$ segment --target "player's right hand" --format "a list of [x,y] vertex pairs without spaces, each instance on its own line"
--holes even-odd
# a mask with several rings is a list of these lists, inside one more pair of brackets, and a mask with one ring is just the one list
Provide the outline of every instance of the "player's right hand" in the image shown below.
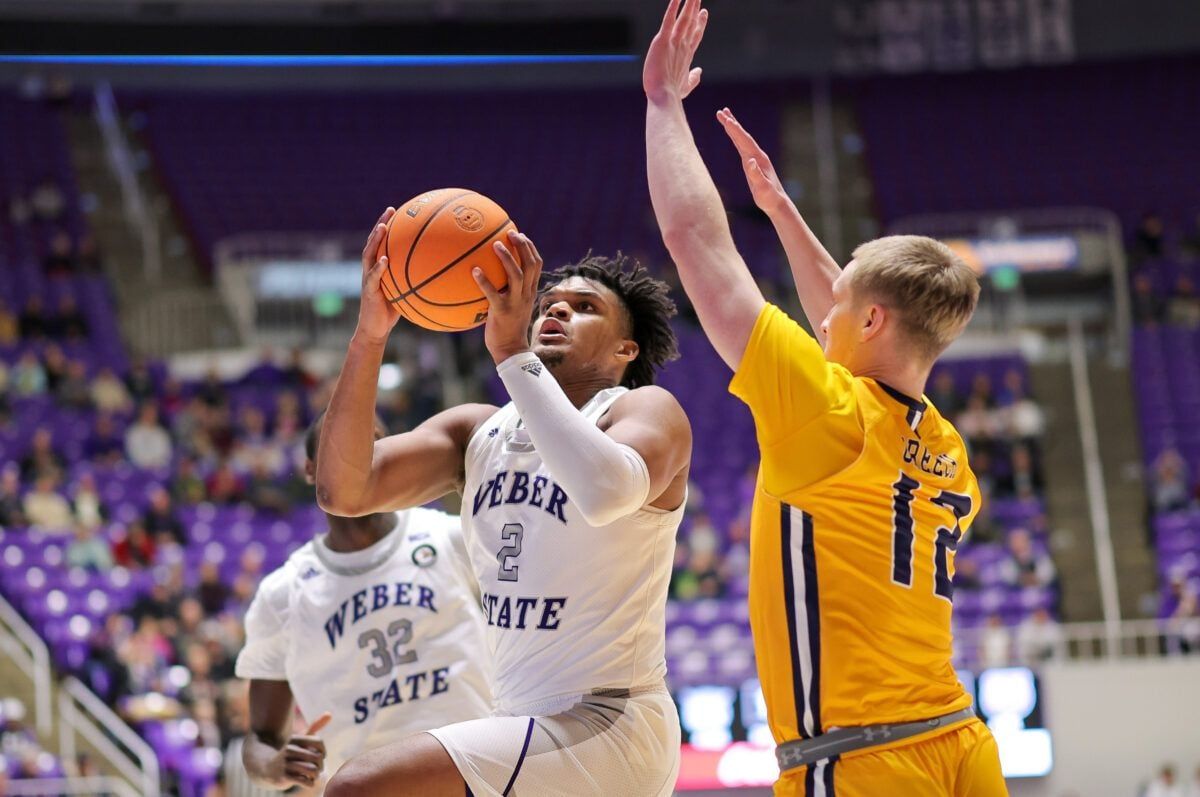
[[271,781],[282,788],[288,788],[295,785],[310,787],[315,785],[323,770],[326,753],[324,741],[316,734],[330,722],[332,714],[326,712],[316,719],[303,734],[291,736],[277,754],[272,764]]
[[373,228],[362,251],[363,274],[357,333],[373,342],[384,342],[401,316],[399,310],[385,297],[380,284],[387,267],[387,256],[380,253],[388,223],[397,211],[389,206],[383,213]]
[[728,107],[717,111],[717,118],[738,151],[749,186],[756,205],[769,216],[781,210],[792,207],[792,203],[783,186],[774,168],[768,155],[750,134],[736,119]]

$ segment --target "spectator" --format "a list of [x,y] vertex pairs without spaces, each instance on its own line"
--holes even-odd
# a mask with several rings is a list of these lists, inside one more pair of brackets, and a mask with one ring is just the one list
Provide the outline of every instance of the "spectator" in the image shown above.
[[124,567],[139,569],[153,564],[157,550],[153,539],[140,521],[132,521],[114,543],[112,547],[113,557],[116,563]]
[[937,372],[933,379],[933,388],[928,394],[931,402],[944,417],[952,417],[963,409],[963,400],[956,387],[953,376],[949,370],[943,369]]
[[211,561],[206,561],[201,565],[199,583],[196,589],[196,595],[207,615],[213,616],[223,611],[230,594],[229,589],[226,584],[222,581],[217,564]]
[[997,481],[997,495],[1013,497],[1022,500],[1030,500],[1041,494],[1044,486],[1040,468],[1033,458],[1028,446],[1024,444],[1013,445],[1011,452],[1011,472]]
[[209,500],[218,504],[229,504],[238,502],[243,498],[244,490],[241,479],[233,469],[228,460],[222,460],[218,466],[208,478],[206,482],[206,490]]
[[89,332],[87,323],[74,298],[68,295],[61,297],[56,315],[49,325],[49,333],[54,337],[74,341],[85,338]]
[[22,227],[27,224],[32,218],[33,213],[32,208],[27,198],[19,193],[15,193],[9,197],[7,206],[9,222],[16,227]]
[[1024,664],[1033,665],[1055,657],[1062,651],[1063,641],[1062,630],[1045,608],[1038,608],[1018,626],[1016,634],[1016,646],[1019,660]]
[[264,347],[260,350],[258,362],[243,374],[238,380],[239,384],[260,387],[274,388],[283,380],[284,372],[274,361],[274,353],[270,347]]
[[1158,776],[1148,784],[1142,797],[1184,797],[1184,792],[1177,780],[1174,764],[1166,763],[1161,768]]
[[698,587],[695,575],[688,567],[691,556],[690,548],[685,540],[680,540],[676,545],[671,577],[668,592],[671,599],[684,601],[694,599],[698,591]]
[[44,530],[54,530],[59,531],[72,528],[74,524],[70,506],[64,497],[56,492],[57,477],[53,475],[41,475],[36,478],[34,490],[25,496],[23,508],[24,515],[32,527]]
[[1177,570],[1171,573],[1167,592],[1160,606],[1159,616],[1164,635],[1167,654],[1192,653],[1200,650],[1200,608],[1196,585],[1188,583],[1185,571]]
[[76,269],[76,264],[73,243],[69,234],[60,230],[54,234],[50,241],[49,250],[43,261],[44,271],[49,275],[65,275],[73,273]]
[[204,481],[197,472],[195,460],[189,456],[185,456],[180,460],[172,481],[171,492],[173,499],[176,503],[192,506],[207,499],[207,490]]
[[47,391],[57,396],[60,384],[66,378],[68,361],[62,348],[57,344],[50,344],[44,349],[43,362],[45,370]]
[[1186,463],[1176,449],[1168,448],[1161,452],[1153,464],[1152,501],[1156,512],[1168,512],[1186,508],[1191,499],[1191,493]]
[[47,380],[45,370],[33,352],[27,350],[21,357],[13,370],[12,378],[13,388],[16,395],[22,397],[31,397],[44,394],[47,389]]
[[72,500],[72,508],[77,524],[93,529],[101,525],[107,517],[107,513],[104,507],[96,486],[94,478],[90,473],[83,473],[77,482]]
[[696,575],[697,591],[697,597],[702,598],[713,599],[723,597],[725,592],[725,583],[721,573],[719,560],[715,551],[699,552],[694,551],[688,568]]
[[165,417],[171,421],[186,403],[182,382],[178,378],[168,375],[164,381],[162,389],[162,394],[159,400],[160,406]]
[[86,364],[80,360],[71,360],[67,363],[65,376],[59,382],[55,397],[64,408],[82,411],[91,408],[91,385],[88,379]]
[[290,353],[288,364],[283,371],[283,378],[286,383],[301,389],[310,389],[316,386],[318,380],[307,369],[304,363],[304,352],[302,348],[294,347]]
[[1032,450],[1045,431],[1045,418],[1043,410],[1039,404],[1027,395],[1018,395],[1007,408],[1006,416],[1007,426],[1006,432],[1010,438],[1021,442]]
[[18,342],[20,334],[19,320],[4,301],[0,299],[0,346],[9,347],[14,345]]
[[62,216],[65,209],[65,199],[62,191],[52,178],[47,178],[39,183],[30,195],[30,202],[35,218],[40,221],[47,222],[58,221]]
[[1167,322],[1173,325],[1193,329],[1200,327],[1200,297],[1197,293],[1195,282],[1190,277],[1183,275],[1178,278],[1173,291],[1167,302]]
[[170,435],[159,425],[157,407],[151,402],[146,402],[141,406],[137,421],[126,431],[126,452],[135,466],[146,469],[162,468],[169,464],[172,456],[172,446]]
[[1153,281],[1147,273],[1139,273],[1133,278],[1132,287],[1132,309],[1135,320],[1140,324],[1145,325],[1161,323],[1165,317],[1166,309],[1166,302],[1156,293]]
[[985,372],[980,371],[975,374],[972,380],[971,390],[967,400],[978,399],[982,401],[985,408],[992,409],[996,404],[991,377]]
[[105,366],[101,368],[91,384],[90,391],[91,400],[95,407],[102,412],[122,414],[129,412],[132,407],[132,398],[124,383],[116,375],[110,367]]
[[64,471],[64,461],[55,449],[52,434],[48,427],[39,427],[32,437],[30,450],[21,462],[21,469],[22,479],[27,483],[44,476],[60,477]]
[[978,653],[980,666],[984,668],[1008,666],[1011,662],[1012,652],[1012,638],[1011,633],[998,614],[993,613],[987,617],[985,625],[980,634],[979,649]]
[[23,503],[20,491],[20,473],[18,467],[11,463],[0,472],[0,527],[8,528],[26,525]]
[[245,407],[241,414],[241,430],[236,436],[233,458],[234,465],[237,470],[244,472],[265,469],[268,476],[281,471],[285,463],[282,452],[266,434],[266,420],[262,412],[254,407]]
[[129,392],[134,401],[140,403],[153,399],[156,395],[156,389],[153,377],[148,367],[143,359],[137,357],[132,364],[125,380]]
[[1057,576],[1055,567],[1052,560],[1048,554],[1035,550],[1028,531],[1018,528],[1009,532],[1009,558],[1000,564],[1001,579],[1013,587],[1042,588],[1053,586]]
[[211,408],[224,407],[228,402],[227,392],[214,365],[206,373],[203,381],[197,391],[197,395]]
[[285,512],[289,506],[289,498],[285,482],[275,476],[275,472],[268,467],[268,458],[261,452],[259,457],[251,463],[249,477],[246,483],[245,495],[252,505],[259,509],[280,513]]
[[[982,579],[977,562],[973,559],[960,557],[956,564],[953,582],[956,589],[976,590],[982,588]],[[972,526],[971,532],[974,539],[974,526]]]
[[44,338],[47,334],[48,321],[45,315],[42,301],[40,297],[35,295],[28,298],[24,309],[19,318],[18,327],[20,337],[24,340],[31,341]]
[[982,396],[973,395],[968,398],[964,409],[959,415],[955,422],[956,427],[968,444],[972,454],[981,450],[990,450],[998,430],[998,426],[995,417],[988,407],[987,402]]
[[181,604],[186,598],[171,578],[157,577],[153,583],[149,592],[141,596],[135,603],[130,613],[137,623],[147,616],[156,620],[173,622],[179,611]]
[[688,535],[689,544],[694,554],[715,554],[719,540],[718,534],[707,513],[699,512],[692,521],[691,528]]
[[146,529],[153,535],[167,534],[182,546],[187,544],[187,536],[183,525],[175,513],[170,495],[166,489],[158,486],[151,491],[149,498],[149,505],[143,518]]
[[75,526],[74,538],[67,547],[66,554],[66,561],[69,566],[97,572],[105,572],[112,568],[113,559],[110,547],[106,542],[98,537],[97,530],[84,524],[80,523]]
[[1161,258],[1164,253],[1164,225],[1161,219],[1156,213],[1150,212],[1144,214],[1135,231],[1131,242],[1130,255],[1135,262]]
[[105,412],[99,412],[94,419],[92,432],[84,446],[84,455],[91,462],[98,465],[115,465],[124,459],[124,438],[117,432],[114,418]]

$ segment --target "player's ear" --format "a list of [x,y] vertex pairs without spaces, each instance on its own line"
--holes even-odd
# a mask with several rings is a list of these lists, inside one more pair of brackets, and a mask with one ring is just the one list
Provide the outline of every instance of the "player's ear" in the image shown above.
[[305,482],[310,485],[315,485],[315,462],[311,459],[306,459],[304,468],[305,478]]
[[865,343],[880,334],[887,318],[887,311],[882,305],[876,304],[869,304],[862,318],[861,341]]
[[616,354],[617,359],[627,363],[635,360],[640,352],[640,348],[635,340],[629,339],[620,341]]

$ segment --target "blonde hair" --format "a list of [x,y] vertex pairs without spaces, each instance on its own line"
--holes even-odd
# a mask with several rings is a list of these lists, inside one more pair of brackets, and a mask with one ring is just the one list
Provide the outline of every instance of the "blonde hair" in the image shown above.
[[974,312],[980,291],[979,281],[974,271],[946,245],[931,238],[912,235],[898,235],[880,238],[861,244],[851,255],[858,264],[851,280],[851,292],[885,305],[898,314],[901,327],[909,339],[932,361],[962,332]]

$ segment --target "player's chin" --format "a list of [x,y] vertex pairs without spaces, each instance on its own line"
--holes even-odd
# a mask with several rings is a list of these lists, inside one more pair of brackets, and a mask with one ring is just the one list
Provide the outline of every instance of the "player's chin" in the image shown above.
[[552,356],[560,358],[566,355],[570,350],[569,342],[565,339],[555,339],[551,340],[537,339],[533,343],[531,348],[534,354],[543,359],[547,356]]

